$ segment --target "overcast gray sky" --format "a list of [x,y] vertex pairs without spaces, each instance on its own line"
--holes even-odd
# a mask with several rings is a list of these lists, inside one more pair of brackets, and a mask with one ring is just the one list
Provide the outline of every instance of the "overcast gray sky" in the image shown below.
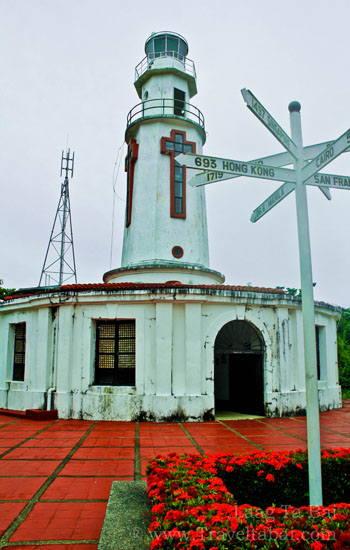
[[[282,147],[245,106],[239,90],[249,88],[289,134],[288,102],[298,99],[301,103],[304,145],[335,139],[350,127],[349,25],[350,5],[349,0],[232,0],[169,2],[156,0],[124,2],[116,0],[0,0],[1,93],[0,172],[1,200],[0,223],[0,276],[7,287],[37,286],[60,193],[60,155],[67,142],[76,155],[75,172],[70,188],[78,282],[102,282],[103,272],[120,265],[125,203],[125,176],[122,163],[116,186],[118,195],[115,214],[113,258],[110,266],[113,170],[124,135],[127,112],[140,101],[133,86],[134,68],[144,56],[144,42],[153,31],[172,30],[185,36],[189,44],[189,58],[195,62],[198,80],[198,94],[190,101],[204,113],[208,135],[204,152],[211,155],[246,160],[281,152]],[[228,284],[300,287],[300,281],[294,193],[254,225],[250,221],[251,211],[280,185],[276,182],[240,178],[206,187],[211,267],[224,273]],[[350,270],[350,191],[333,190],[330,203],[315,187],[308,190],[315,298],[346,307],[350,306],[349,274]],[[346,153],[327,167],[326,172],[350,175],[350,155]]]

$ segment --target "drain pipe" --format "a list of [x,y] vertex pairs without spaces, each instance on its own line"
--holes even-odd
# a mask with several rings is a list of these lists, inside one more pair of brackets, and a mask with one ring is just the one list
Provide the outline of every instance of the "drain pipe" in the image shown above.
[[52,387],[47,390],[47,409],[45,409],[49,411],[52,410],[52,393],[57,389],[54,387]]
[[59,325],[59,321],[56,317],[59,308],[54,306],[51,311],[52,317],[53,330],[52,341],[52,357],[51,374],[50,379],[51,387],[49,387],[47,391],[46,406],[46,410],[52,410],[53,401],[53,397],[52,395],[55,390],[56,392],[56,387],[53,385],[57,382],[55,380],[56,370],[55,366],[56,360],[55,362],[56,356],[56,344],[57,338],[56,333],[57,335]]

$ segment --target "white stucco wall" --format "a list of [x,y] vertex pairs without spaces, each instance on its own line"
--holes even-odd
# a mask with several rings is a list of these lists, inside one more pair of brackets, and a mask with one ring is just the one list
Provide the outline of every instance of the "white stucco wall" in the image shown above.
[[[304,380],[300,305],[290,298],[244,292],[214,291],[210,293],[198,290],[183,294],[180,289],[168,289],[155,294],[150,291],[125,291],[120,294],[97,292],[61,297],[35,297],[19,299],[0,307],[0,407],[22,410],[46,406],[47,390],[54,385],[54,404],[62,418],[130,419],[147,418],[158,420],[166,418],[186,418],[199,419],[214,412],[214,345],[217,334],[226,323],[233,320],[244,320],[255,326],[264,340],[264,401],[267,414],[276,416],[297,413],[305,409],[305,384]],[[95,330],[98,319],[136,319],[136,387],[94,386]],[[340,389],[337,382],[336,331],[336,310],[317,307],[316,320],[318,325],[325,328],[326,338],[323,361],[323,378],[319,383],[321,409],[340,407]],[[27,329],[25,382],[11,382],[13,358],[12,324],[25,321]],[[52,316],[52,303],[57,310]]]

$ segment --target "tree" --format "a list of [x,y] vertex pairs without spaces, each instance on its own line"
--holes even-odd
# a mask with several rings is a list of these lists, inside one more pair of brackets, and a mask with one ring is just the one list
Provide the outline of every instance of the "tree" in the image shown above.
[[339,381],[342,388],[346,390],[350,390],[350,309],[343,309],[340,320],[339,319],[337,329],[338,351]]
[[1,285],[3,284],[3,280],[0,279],[0,300],[7,296],[11,295],[16,290],[12,288],[3,288]]

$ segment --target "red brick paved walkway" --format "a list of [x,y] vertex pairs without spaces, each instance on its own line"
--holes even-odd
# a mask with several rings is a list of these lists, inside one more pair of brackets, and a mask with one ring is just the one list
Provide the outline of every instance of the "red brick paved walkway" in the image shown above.
[[[173,451],[180,453],[206,453],[229,452],[245,453],[256,449],[279,450],[306,448],[306,421],[304,417],[286,418],[168,424],[63,420],[41,422],[15,418],[0,414],[0,549],[25,550],[96,550],[103,522],[112,480],[120,479],[139,479],[144,475],[148,460],[159,454],[165,455]],[[350,400],[342,409],[321,413],[321,443],[323,448],[350,447]]]

